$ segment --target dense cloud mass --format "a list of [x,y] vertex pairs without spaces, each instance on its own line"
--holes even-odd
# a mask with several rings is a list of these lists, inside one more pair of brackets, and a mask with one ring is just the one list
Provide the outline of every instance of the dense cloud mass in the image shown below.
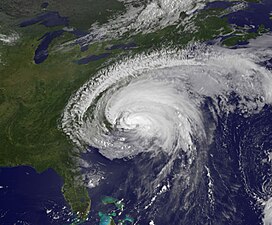
[[[89,146],[97,147],[102,155],[111,160],[115,159],[132,158],[141,153],[149,153],[154,158],[162,154],[169,158],[154,181],[154,186],[158,184],[171,173],[177,158],[186,155],[186,159],[180,169],[179,180],[190,176],[190,168],[199,157],[198,144],[209,145],[212,140],[213,132],[206,129],[202,106],[207,98],[214,102],[213,120],[217,121],[221,114],[237,111],[245,117],[259,112],[266,104],[270,104],[272,100],[272,73],[261,65],[271,51],[262,47],[260,43],[266,43],[265,39],[252,43],[249,48],[239,49],[226,49],[216,46],[208,47],[204,45],[195,44],[181,51],[172,51],[166,50],[158,51],[148,54],[142,54],[123,60],[100,72],[83,86],[77,92],[70,100],[64,111],[62,121],[62,128],[72,141],[83,149]],[[230,105],[227,99],[234,94],[239,96],[239,103]],[[220,104],[217,103],[220,97]]]
[[[271,72],[259,65],[260,55],[253,53],[250,49],[234,50],[229,50],[218,47],[208,47],[196,45],[182,51],[165,51],[155,52],[148,55],[139,55],[135,58],[124,60],[101,72],[82,87],[71,99],[64,112],[62,126],[66,133],[78,144],[97,145],[108,158],[120,158],[137,154],[141,145],[147,151],[160,148],[164,151],[171,153],[172,149],[176,147],[185,149],[192,144],[190,137],[198,130],[197,134],[205,138],[205,133],[202,129],[200,105],[205,97],[215,98],[219,96],[227,97],[234,92],[241,97],[239,108],[245,113],[257,111],[266,103],[270,103],[272,99],[271,92],[272,83]],[[145,139],[157,138],[159,141],[152,142],[154,146],[145,146]],[[137,136],[136,140],[142,140],[133,147],[134,141],[130,135]],[[231,106],[225,105],[225,110],[234,110]],[[121,150],[120,144],[127,150]],[[159,133],[163,126],[164,133]],[[116,150],[108,152],[107,148]],[[258,54],[268,54],[262,51]],[[116,131],[113,136],[109,135]],[[118,137],[115,141],[110,140]],[[186,143],[183,147],[179,145]],[[179,138],[184,139],[179,142]],[[147,143],[152,143],[148,140]]]

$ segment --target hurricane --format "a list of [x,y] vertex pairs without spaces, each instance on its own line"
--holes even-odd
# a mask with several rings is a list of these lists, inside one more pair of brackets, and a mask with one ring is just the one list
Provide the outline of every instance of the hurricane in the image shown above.
[[[129,188],[137,202],[133,207],[146,214],[139,217],[139,221],[156,221],[157,211],[167,211],[169,216],[178,224],[195,221],[193,224],[208,224],[212,220],[208,215],[214,215],[213,221],[220,221],[221,224],[233,217],[242,214],[232,200],[233,196],[229,191],[227,200],[223,203],[217,200],[227,189],[226,183],[218,181],[225,179],[215,164],[228,160],[233,156],[220,150],[228,146],[227,139],[222,140],[217,138],[216,134],[222,125],[228,125],[228,117],[233,114],[246,121],[253,116],[259,114],[272,100],[272,72],[264,66],[264,62],[269,59],[271,49],[262,47],[257,40],[247,48],[227,49],[216,45],[210,46],[205,44],[193,43],[182,49],[166,49],[146,52],[122,59],[102,69],[80,88],[70,99],[62,115],[61,128],[69,138],[80,149],[96,148],[102,156],[110,161],[123,160],[127,162],[133,162],[134,168],[130,168],[123,172],[127,177],[115,192],[127,193]],[[254,204],[269,215],[269,204],[264,211],[265,202],[270,199],[269,180],[263,181],[261,190],[257,190],[246,183],[246,164],[243,164],[244,156],[242,151],[237,153],[239,158],[237,166],[246,185],[248,194]],[[234,134],[241,124],[237,123],[233,129],[222,127],[223,137]],[[227,212],[222,211],[223,216],[217,216],[215,208],[222,204],[229,204]],[[143,177],[137,178],[132,173],[135,167]],[[161,203],[166,200],[171,203],[171,209]],[[166,224],[171,220],[166,217],[159,219]],[[213,163],[216,154],[220,155],[220,160]],[[144,175],[144,171],[150,171],[148,176]],[[214,176],[219,177],[217,182]],[[228,167],[227,162],[223,167]]]

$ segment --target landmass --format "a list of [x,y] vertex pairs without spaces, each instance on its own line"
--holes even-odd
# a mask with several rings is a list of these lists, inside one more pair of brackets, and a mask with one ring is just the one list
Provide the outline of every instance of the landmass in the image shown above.
[[[94,22],[104,23],[116,13],[122,12],[125,8],[121,2],[114,0],[98,0],[90,1],[86,0],[74,1],[70,0],[44,1],[3,0],[0,6],[0,133],[0,166],[11,167],[21,165],[28,165],[41,172],[49,168],[54,169],[64,180],[63,193],[73,212],[83,219],[87,217],[91,204],[87,189],[80,176],[80,170],[77,161],[81,153],[67,138],[59,128],[58,124],[65,106],[71,95],[101,68],[124,56],[158,48],[162,45],[182,47],[193,41],[201,41],[218,40],[227,47],[232,47],[246,42],[270,30],[271,20],[268,15],[264,14],[262,22],[251,29],[243,24],[235,23],[235,13],[233,9],[235,1],[231,4],[223,5],[210,3],[206,9],[193,16],[189,24],[184,25],[180,24],[167,27],[161,30],[143,34],[125,35],[119,39],[90,43],[87,48],[78,44],[65,46],[65,43],[75,40],[77,36],[70,28],[74,28],[85,33]],[[40,22],[25,26],[20,26],[21,23],[45,12],[57,12],[60,16],[69,20],[69,26],[65,23],[58,25],[46,26]],[[46,47],[48,54],[42,61],[35,61],[35,53],[42,41],[46,38],[45,34],[59,31],[63,31],[56,37],[52,38]],[[247,10],[247,5],[240,10]],[[111,202],[118,207],[117,202]],[[101,213],[101,217],[108,217]]]

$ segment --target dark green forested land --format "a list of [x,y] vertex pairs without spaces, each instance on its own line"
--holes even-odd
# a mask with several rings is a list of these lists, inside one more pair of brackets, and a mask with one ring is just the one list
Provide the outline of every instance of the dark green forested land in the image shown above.
[[[86,188],[80,179],[80,172],[77,166],[77,159],[79,153],[58,127],[58,122],[70,96],[99,69],[128,54],[132,54],[160,47],[161,45],[182,47],[191,41],[204,41],[232,33],[238,36],[227,38],[222,45],[231,46],[241,41],[253,38],[266,31],[263,27],[259,27],[258,33],[248,33],[242,28],[232,27],[225,19],[218,16],[229,12],[224,9],[213,9],[201,12],[192,18],[192,23],[195,29],[185,31],[182,25],[177,30],[175,26],[171,26],[159,31],[148,34],[122,37],[118,40],[105,41],[92,44],[86,52],[81,52],[78,45],[63,48],[59,48],[60,45],[75,38],[72,34],[66,33],[54,40],[49,49],[49,58],[44,62],[38,65],[33,62],[34,53],[40,42],[40,38],[47,32],[62,29],[62,27],[54,27],[48,28],[38,24],[23,28],[17,26],[23,19],[30,18],[43,11],[40,6],[43,1],[37,0],[0,0],[0,33],[17,32],[21,38],[15,43],[10,45],[0,42],[0,166],[9,166],[28,165],[33,167],[40,172],[52,167],[64,180],[63,192],[65,197],[74,212],[79,212],[82,217],[86,216],[90,207],[90,200]],[[70,21],[70,26],[86,31],[95,20],[103,24],[113,13],[124,11],[124,6],[116,0],[49,0],[48,11],[58,11],[61,16],[67,16]],[[83,65],[78,65],[74,61],[91,54],[98,54],[106,52],[112,53],[110,57]],[[109,51],[105,50],[106,46],[113,44],[128,43],[135,42],[139,46],[133,50],[125,51],[119,50]]]

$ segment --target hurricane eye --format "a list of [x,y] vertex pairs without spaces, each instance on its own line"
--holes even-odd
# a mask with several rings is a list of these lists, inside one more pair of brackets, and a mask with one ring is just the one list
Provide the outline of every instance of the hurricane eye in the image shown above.
[[[157,190],[165,182],[170,180],[174,188],[179,188],[184,191],[192,190],[203,183],[208,185],[210,204],[214,202],[212,173],[220,169],[230,171],[223,166],[240,165],[231,157],[238,152],[226,154],[225,150],[233,147],[242,146],[237,137],[243,126],[232,127],[237,121],[229,122],[228,117],[231,116],[246,119],[264,109],[266,104],[272,104],[272,73],[261,66],[258,62],[259,54],[268,54],[263,52],[251,52],[246,49],[227,49],[196,44],[180,51],[159,51],[147,55],[143,54],[117,62],[111,69],[101,71],[73,96],[66,107],[62,120],[62,127],[64,131],[78,147],[84,149],[90,146],[95,147],[103,157],[111,162],[122,161],[137,164],[135,158],[140,159],[141,168],[147,168],[151,171],[147,178],[151,180],[147,187],[157,193],[170,189],[170,185]],[[262,188],[250,187],[252,192],[248,191],[252,197],[259,196],[271,188],[266,183]],[[212,171],[208,165],[211,161],[221,166]],[[191,194],[185,194],[181,201],[189,208],[187,202]],[[244,165],[248,165],[248,160],[252,154],[247,154],[244,158]],[[219,154],[223,159],[215,162],[214,156]],[[244,180],[250,180],[252,176],[242,175]],[[208,182],[202,180],[203,174],[207,176]],[[235,141],[234,146],[229,145],[230,139]],[[217,136],[218,132],[223,132],[222,138]],[[209,152],[216,147],[219,152]],[[130,169],[129,176],[133,177],[133,173]],[[241,158],[244,153],[237,156]],[[222,176],[218,180],[226,178]],[[175,199],[171,199],[178,205]]]

